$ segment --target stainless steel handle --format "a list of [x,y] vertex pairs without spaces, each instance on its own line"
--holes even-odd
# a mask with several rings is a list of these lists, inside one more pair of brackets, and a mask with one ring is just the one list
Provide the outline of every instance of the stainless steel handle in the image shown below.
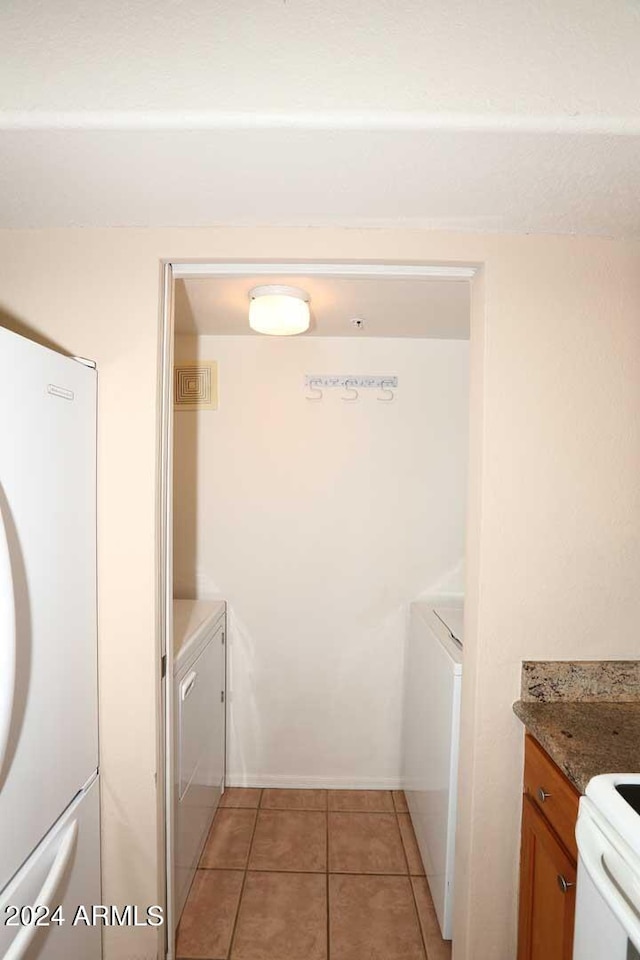
[[570,888],[575,886],[575,884],[566,880],[564,876],[558,873],[557,878],[557,882],[560,889],[563,894],[566,894]]
[[540,786],[537,791],[537,795],[540,802],[543,803],[552,795],[548,793]]

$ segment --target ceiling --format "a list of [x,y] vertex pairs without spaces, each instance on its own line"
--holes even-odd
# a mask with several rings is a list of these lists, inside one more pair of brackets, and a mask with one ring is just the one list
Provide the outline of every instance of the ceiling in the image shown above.
[[0,225],[5,227],[277,225],[408,226],[442,229],[529,233],[588,233],[629,237],[640,237],[640,138],[455,132],[323,131],[246,131],[122,132],[29,132],[0,134]]
[[188,0],[104,0],[98,5],[69,0],[3,0],[0,11],[3,52],[0,67],[0,109],[6,111],[215,111],[223,113],[359,112],[374,110],[381,114],[412,111],[539,116],[638,116],[640,15],[637,0],[522,0],[516,3],[505,0],[348,0]]
[[[175,287],[175,327],[177,335],[254,335],[248,326],[248,292],[252,287],[268,283],[284,284],[303,288],[310,296],[311,324],[308,336],[339,337],[400,337],[454,339],[468,339],[470,318],[470,282],[448,279],[344,278],[309,276],[261,276],[252,277],[197,278],[177,280]],[[360,329],[350,322],[352,318],[360,318],[365,321]]]
[[278,225],[408,226],[505,232],[584,233],[640,238],[640,0],[542,0],[526,2],[451,0],[322,0],[189,0],[188,4],[162,0],[105,0],[100,4],[80,4],[75,0],[8,0],[0,6],[3,55],[0,61],[0,227]]

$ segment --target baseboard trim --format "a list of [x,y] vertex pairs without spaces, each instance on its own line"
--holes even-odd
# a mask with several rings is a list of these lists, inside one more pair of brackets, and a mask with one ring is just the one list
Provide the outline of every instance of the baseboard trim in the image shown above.
[[230,787],[308,789],[312,788],[321,789],[371,789],[394,790],[403,789],[401,778],[351,778],[321,777],[285,775],[254,775],[235,773],[228,773],[226,777],[226,785]]

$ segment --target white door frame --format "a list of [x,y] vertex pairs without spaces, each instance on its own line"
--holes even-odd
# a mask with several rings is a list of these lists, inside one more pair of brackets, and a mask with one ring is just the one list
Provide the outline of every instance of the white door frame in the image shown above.
[[160,306],[161,326],[159,365],[160,363],[160,389],[157,506],[156,512],[158,561],[157,580],[157,628],[160,669],[159,686],[156,697],[157,711],[157,786],[159,834],[158,839],[159,889],[164,905],[164,948],[162,955],[168,960],[175,960],[175,937],[173,863],[173,710],[172,683],[173,667],[172,644],[173,622],[172,610],[173,588],[173,485],[172,481],[173,461],[173,410],[174,286],[173,266],[169,261],[163,265]]
[[165,960],[175,960],[175,929],[176,925],[173,883],[173,707],[172,603],[173,599],[173,380],[174,324],[174,284],[176,279],[248,276],[307,276],[402,279],[441,279],[472,282],[480,264],[454,265],[431,263],[388,263],[360,261],[192,261],[166,260],[163,264],[160,310],[160,381],[157,524],[158,548],[158,629],[160,660],[162,667],[157,697],[158,711],[158,771],[159,823],[163,826],[159,840],[160,875],[165,889]]

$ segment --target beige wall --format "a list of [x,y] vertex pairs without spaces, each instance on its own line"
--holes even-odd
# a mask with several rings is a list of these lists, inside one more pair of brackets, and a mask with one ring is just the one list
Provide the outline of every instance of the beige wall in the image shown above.
[[636,581],[640,567],[640,497],[637,480],[640,463],[640,248],[590,240],[530,239],[490,242],[484,278],[484,341],[482,459],[475,643],[470,655],[475,676],[464,692],[465,730],[462,758],[466,788],[460,815],[461,842],[460,872],[467,877],[464,900],[458,903],[457,931],[468,930],[455,956],[484,960],[506,960],[513,955],[515,911],[510,893],[516,882],[522,728],[509,712],[510,702],[517,696],[521,658],[637,658],[640,597]]
[[[0,231],[0,309],[70,349],[98,360],[100,417],[99,456],[99,603],[105,902],[156,902],[155,693],[155,489],[159,258],[355,258],[484,262],[472,336],[472,378],[477,397],[471,460],[476,466],[470,516],[469,595],[473,600],[466,651],[458,883],[455,960],[511,960],[514,950],[522,730],[510,711],[518,692],[519,661],[524,657],[637,657],[640,595],[636,588],[640,573],[640,430],[640,246],[605,240],[451,235],[412,231],[302,230],[139,230]],[[154,958],[155,935],[128,929],[109,936],[107,958]]]

